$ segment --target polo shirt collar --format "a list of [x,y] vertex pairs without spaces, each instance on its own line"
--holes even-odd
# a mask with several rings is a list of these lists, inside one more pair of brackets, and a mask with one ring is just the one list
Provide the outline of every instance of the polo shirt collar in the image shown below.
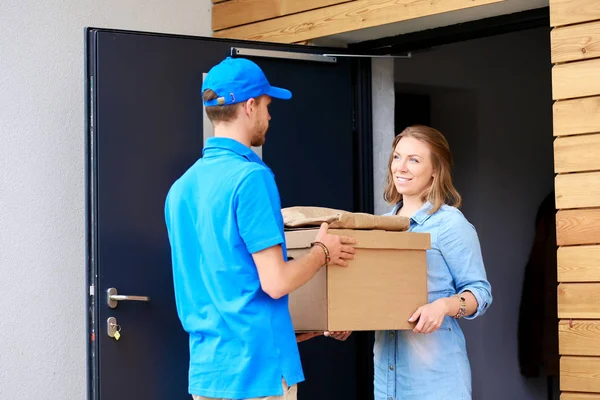
[[205,156],[210,153],[214,150],[220,149],[227,150],[231,151],[247,159],[252,162],[255,162],[260,164],[266,166],[260,157],[253,151],[249,148],[243,144],[235,140],[230,138],[218,137],[209,137],[206,141],[203,151],[203,155]]

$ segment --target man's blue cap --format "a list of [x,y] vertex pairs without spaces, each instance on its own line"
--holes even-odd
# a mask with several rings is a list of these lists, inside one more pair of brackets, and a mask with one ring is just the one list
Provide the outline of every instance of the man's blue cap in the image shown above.
[[246,101],[251,98],[256,98],[262,95],[267,95],[274,98],[286,100],[292,98],[292,93],[286,89],[271,86],[264,73],[257,64],[247,59],[226,57],[227,58],[209,70],[202,87],[202,94],[206,89],[211,89],[217,94],[218,98],[210,101],[204,101],[205,106],[229,105]]

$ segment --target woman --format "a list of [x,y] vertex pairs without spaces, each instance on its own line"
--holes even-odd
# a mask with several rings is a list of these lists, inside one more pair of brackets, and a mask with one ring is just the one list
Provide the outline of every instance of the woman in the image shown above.
[[412,331],[377,331],[374,350],[375,376],[375,400],[452,400],[471,399],[471,373],[463,334],[457,322],[459,318],[473,319],[485,312],[492,303],[491,287],[487,280],[478,239],[476,231],[459,210],[461,199],[451,180],[451,155],[447,141],[440,132],[432,128],[418,125],[407,128],[395,138],[390,158],[384,199],[394,207],[389,215],[398,215],[410,218],[410,231],[431,233],[431,249],[427,251],[428,279],[428,303],[418,308],[408,320],[417,324]]

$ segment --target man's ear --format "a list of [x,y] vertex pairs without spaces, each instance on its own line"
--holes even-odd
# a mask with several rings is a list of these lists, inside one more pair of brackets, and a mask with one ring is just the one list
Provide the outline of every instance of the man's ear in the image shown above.
[[256,100],[253,98],[249,98],[244,104],[244,108],[247,115],[249,116],[255,111],[256,107]]

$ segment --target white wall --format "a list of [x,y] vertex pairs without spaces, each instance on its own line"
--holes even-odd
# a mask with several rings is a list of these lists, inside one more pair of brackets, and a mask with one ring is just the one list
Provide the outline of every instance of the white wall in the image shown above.
[[517,353],[517,324],[524,269],[533,239],[535,215],[539,204],[553,188],[552,115],[549,29],[537,29],[448,45],[414,55],[412,60],[397,60],[395,66],[395,82],[407,84],[406,92],[431,93],[431,124],[446,134],[456,159],[455,182],[465,201],[464,212],[478,230],[489,280],[492,284],[494,303],[486,315],[476,321],[463,321],[473,373],[474,400],[527,399],[547,399],[544,379],[525,380],[520,374]]
[[43,0],[0,1],[0,387],[0,399],[22,399],[57,400],[84,399],[86,391],[85,302],[84,214],[84,27],[88,26],[211,36],[211,0],[182,0],[175,2],[155,0]]

